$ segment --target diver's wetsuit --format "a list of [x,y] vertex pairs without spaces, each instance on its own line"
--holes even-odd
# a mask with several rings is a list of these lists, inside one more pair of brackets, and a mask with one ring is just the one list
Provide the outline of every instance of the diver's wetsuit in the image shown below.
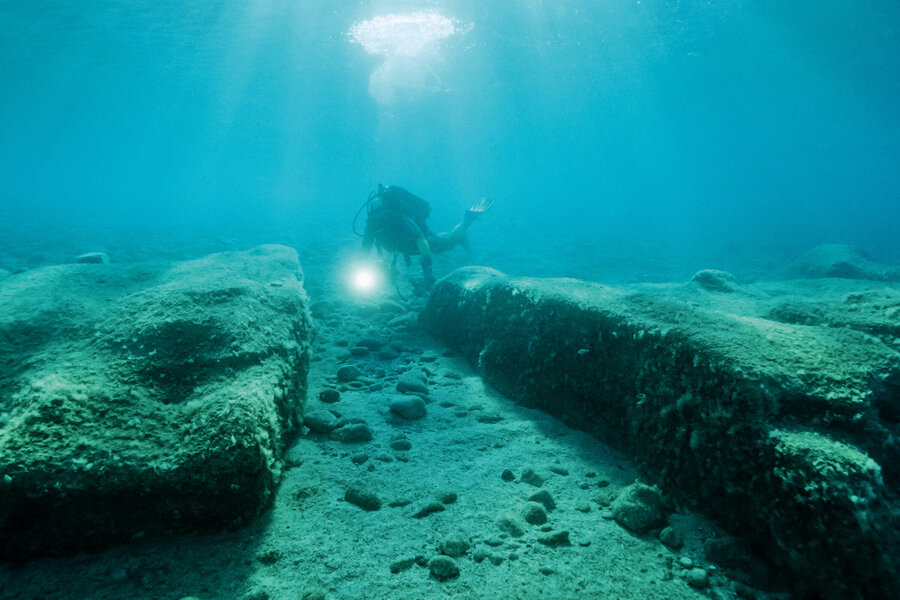
[[430,205],[424,200],[399,186],[379,187],[378,193],[370,202],[363,243],[363,249],[367,254],[374,245],[381,251],[404,254],[405,263],[410,264],[410,256],[421,255],[426,286],[430,287],[434,282],[432,271],[432,253],[444,252],[460,245],[470,252],[466,231],[477,215],[472,210],[468,211],[462,223],[456,226],[451,232],[436,234],[430,231],[426,222],[431,210]]

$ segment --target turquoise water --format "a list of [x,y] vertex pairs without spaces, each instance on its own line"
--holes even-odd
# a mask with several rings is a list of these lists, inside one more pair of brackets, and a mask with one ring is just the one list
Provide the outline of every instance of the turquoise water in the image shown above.
[[578,239],[589,245],[613,238],[665,240],[668,248],[710,256],[800,252],[817,243],[838,242],[860,245],[882,260],[900,262],[900,67],[900,6],[892,0],[815,2],[708,0],[441,2],[237,0],[93,0],[0,0],[0,215],[6,222],[136,224],[164,229],[190,226],[267,228],[288,223],[349,243],[352,214],[378,182],[403,185],[432,202],[437,229],[452,225],[463,208],[483,195],[498,202],[477,243],[546,244],[548,239]]

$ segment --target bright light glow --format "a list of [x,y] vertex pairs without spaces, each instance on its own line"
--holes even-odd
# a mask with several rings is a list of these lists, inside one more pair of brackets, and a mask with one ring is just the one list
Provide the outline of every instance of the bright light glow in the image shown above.
[[368,292],[373,290],[377,282],[377,278],[374,271],[370,268],[362,267],[357,269],[353,276],[353,284],[356,290],[362,292]]
[[439,42],[455,34],[466,34],[472,26],[462,26],[457,22],[436,12],[418,12],[405,14],[393,14],[378,16],[370,20],[354,23],[348,34],[369,53],[384,56],[386,60],[370,74],[369,93],[379,104],[390,105],[401,99],[415,99],[428,89],[440,89],[439,79],[432,66],[435,61]]

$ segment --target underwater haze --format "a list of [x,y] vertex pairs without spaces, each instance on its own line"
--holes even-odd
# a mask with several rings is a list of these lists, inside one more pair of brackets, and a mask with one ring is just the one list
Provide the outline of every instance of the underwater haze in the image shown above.
[[146,0],[0,0],[0,218],[8,223],[255,231],[264,242],[268,232],[292,231],[353,244],[352,216],[378,182],[402,185],[431,202],[435,229],[449,228],[469,204],[485,195],[496,201],[495,209],[471,236],[482,252],[501,245],[536,255],[552,253],[561,240],[589,252],[599,249],[611,265],[642,251],[683,263],[685,269],[754,267],[794,256],[819,243],[856,244],[885,262],[900,262],[900,6],[893,0],[815,2],[811,0],[556,0],[478,1]]

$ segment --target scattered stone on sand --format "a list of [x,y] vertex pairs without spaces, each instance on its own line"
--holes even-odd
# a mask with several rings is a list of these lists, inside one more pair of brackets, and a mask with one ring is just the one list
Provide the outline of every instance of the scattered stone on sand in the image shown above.
[[568,476],[570,472],[566,469],[562,467],[556,466],[552,466],[548,468],[550,469],[549,470],[554,473],[563,476]]
[[492,552],[488,557],[488,559],[493,565],[498,566],[504,561],[504,556],[496,552]]
[[395,439],[390,442],[390,446],[393,450],[402,451],[409,451],[412,447],[412,443],[407,439],[404,438],[400,439]]
[[313,433],[326,434],[330,432],[336,428],[339,422],[338,418],[330,411],[323,409],[317,409],[306,413],[303,418],[303,422]]
[[507,482],[511,482],[515,480],[515,476],[511,470],[507,469],[505,469],[501,474],[501,478],[502,480]]
[[331,388],[323,389],[319,394],[319,400],[324,403],[335,403],[339,401],[341,396],[339,390]]
[[565,530],[553,531],[540,533],[537,537],[537,541],[542,544],[549,546],[555,546],[568,545],[570,544],[569,537],[569,531]]
[[360,377],[362,373],[358,366],[352,365],[343,365],[338,370],[336,375],[339,382],[345,383],[353,381]]
[[700,589],[706,588],[708,585],[708,575],[705,569],[699,567],[695,567],[686,572],[685,577],[689,585],[695,588]]
[[439,549],[442,554],[455,558],[465,555],[470,547],[470,541],[461,533],[455,533],[449,535],[442,540],[439,546]]
[[357,340],[356,345],[358,347],[365,347],[372,351],[376,351],[380,349],[385,345],[384,341],[376,338],[368,337],[364,337]]
[[357,358],[361,358],[366,356],[370,353],[370,349],[364,346],[354,346],[349,349],[350,355]]
[[636,533],[644,533],[655,527],[662,525],[665,518],[664,504],[662,496],[658,488],[637,482],[626,487],[612,503],[611,508],[613,518],[621,525],[627,529]]
[[391,573],[398,573],[406,570],[412,567],[413,564],[416,564],[418,556],[417,557],[409,558],[400,560],[395,562],[390,565],[390,569]]
[[302,595],[301,600],[327,600],[327,596],[326,591],[320,588],[313,588],[315,589],[308,590]]
[[479,548],[472,552],[472,558],[474,562],[479,563],[483,562],[488,556],[489,552],[483,548]]
[[678,562],[681,567],[685,569],[689,569],[693,568],[694,564],[693,559],[687,556],[683,556],[679,558]]
[[371,430],[365,423],[351,423],[337,429],[332,432],[338,441],[345,443],[359,443],[371,441],[374,438]]
[[431,558],[428,563],[429,569],[432,575],[440,580],[443,580],[459,576],[460,572],[458,565],[453,559],[445,555],[436,555]]
[[110,258],[105,252],[93,252],[80,255],[75,259],[76,263],[85,264],[110,264]]
[[587,501],[580,501],[576,503],[575,508],[577,510],[580,512],[587,513],[591,511],[591,504]]
[[455,503],[458,498],[458,494],[453,491],[441,491],[436,494],[437,499],[441,502],[446,505]]
[[517,538],[523,536],[525,531],[524,524],[517,518],[509,515],[505,515],[497,519],[496,524],[501,531],[513,537]]
[[537,502],[529,501],[524,504],[522,511],[523,518],[528,523],[534,525],[540,525],[547,522],[547,516],[546,511],[543,505]]
[[555,510],[556,504],[553,498],[549,492],[545,490],[541,490],[529,496],[528,501],[542,504],[547,511]]
[[413,515],[414,518],[423,518],[429,515],[437,512],[441,512],[445,510],[444,504],[439,501],[431,501],[420,509],[420,510]]
[[378,497],[363,481],[354,481],[347,489],[345,493],[345,500],[367,511],[375,511],[380,509],[382,505],[382,501]]
[[[390,403],[390,412],[406,420],[417,420],[425,417],[427,412],[424,401],[419,396],[399,396],[392,399]],[[398,389],[401,388],[398,381]]]
[[544,575],[547,576],[554,574],[556,571],[551,567],[545,565],[539,568],[539,572]]
[[491,411],[487,412],[480,413],[476,418],[479,423],[492,424],[499,422],[503,420],[503,416],[496,412]]
[[526,468],[523,472],[522,476],[520,477],[520,481],[536,487],[541,487],[547,478],[536,471],[530,468]]
[[659,538],[661,543],[672,550],[677,550],[683,547],[683,536],[670,526],[666,526],[660,531]]
[[427,363],[435,362],[438,358],[436,354],[430,351],[427,351],[422,353],[419,359],[420,362]]
[[406,498],[399,498],[401,499],[396,499],[391,502],[387,505],[392,508],[398,508],[407,506],[413,502]]
[[377,356],[379,360],[386,361],[390,361],[395,359],[400,356],[399,352],[390,346],[386,346],[381,348],[377,351]]
[[364,453],[360,453],[355,455],[351,457],[351,462],[358,466],[363,464],[369,459],[369,455]]
[[708,269],[699,271],[692,277],[692,281],[696,283],[701,287],[709,291],[720,292],[733,292],[739,289],[735,276],[725,271]]
[[402,393],[428,394],[428,387],[425,373],[417,368],[404,373],[398,378],[396,386],[398,391]]

